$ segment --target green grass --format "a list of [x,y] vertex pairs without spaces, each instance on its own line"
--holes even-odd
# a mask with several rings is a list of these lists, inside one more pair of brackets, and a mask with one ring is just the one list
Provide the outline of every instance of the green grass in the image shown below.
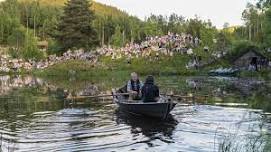
[[30,71],[22,70],[18,71],[16,71],[4,72],[0,71],[0,75],[29,75],[33,72]]
[[241,77],[248,77],[261,78],[267,80],[271,80],[271,71],[266,69],[265,70],[257,71],[259,72],[255,71],[243,71],[238,75]]
[[190,60],[189,57],[185,56],[178,55],[174,57],[163,57],[158,61],[150,61],[149,59],[143,58],[136,59],[132,59],[132,64],[127,64],[127,61],[125,59],[113,60],[109,57],[103,57],[99,59],[98,65],[94,66],[94,65],[88,62],[77,60],[72,60],[57,64],[44,70],[38,70],[34,71],[35,75],[43,77],[48,77],[53,76],[51,77],[67,78],[73,76],[82,79],[89,79],[93,78],[97,79],[106,77],[110,78],[119,77],[126,77],[132,72],[136,72],[142,75],[153,75],[158,76],[165,75],[163,76],[174,75],[188,76],[195,75],[201,75],[205,72],[194,70],[187,70],[185,67],[186,63]]
[[[75,78],[81,80],[86,80],[112,78],[124,78],[132,72],[136,72],[144,76],[148,75],[161,76],[174,76],[172,75],[181,76],[206,76],[209,70],[214,69],[221,67],[225,68],[232,66],[228,60],[224,59],[219,60],[203,68],[198,70],[192,69],[187,70],[185,67],[187,63],[191,60],[189,56],[180,55],[176,55],[173,57],[160,56],[162,57],[158,61],[154,60],[151,61],[147,58],[136,58],[132,59],[132,64],[127,64],[126,59],[113,60],[109,57],[100,57],[98,64],[94,66],[92,63],[84,61],[78,60],[71,60],[60,63],[43,70],[34,70],[29,72],[25,71],[18,72],[2,73],[0,71],[0,75],[8,74],[11,75],[16,75],[33,74],[33,75],[45,78],[52,78],[52,77],[56,80]],[[270,70],[264,70],[260,72],[248,72],[242,71],[239,75],[239,77],[254,77],[263,78],[267,80],[271,80],[271,74]]]

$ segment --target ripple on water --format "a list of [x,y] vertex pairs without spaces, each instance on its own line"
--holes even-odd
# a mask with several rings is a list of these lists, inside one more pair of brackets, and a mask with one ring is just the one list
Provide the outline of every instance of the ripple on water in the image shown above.
[[[0,123],[2,127],[0,131],[2,135],[2,148],[6,151],[8,147],[17,151],[36,151],[34,152],[44,151],[137,151],[200,151],[204,152],[218,150],[219,144],[227,140],[241,144],[244,144],[248,138],[257,137],[263,132],[268,132],[270,125],[263,125],[263,114],[259,111],[243,108],[212,106],[202,105],[198,106],[187,106],[177,105],[172,114],[169,120],[161,122],[154,119],[135,118],[113,109],[107,110],[102,109],[94,110],[86,108],[75,108],[53,111],[35,112],[27,119],[18,119],[14,122],[2,121]],[[247,149],[242,149],[239,151],[244,151]]]

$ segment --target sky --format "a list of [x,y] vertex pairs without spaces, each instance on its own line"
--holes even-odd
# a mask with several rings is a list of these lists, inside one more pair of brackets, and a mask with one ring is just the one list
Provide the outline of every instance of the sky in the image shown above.
[[144,20],[147,15],[154,14],[170,15],[171,13],[175,13],[183,16],[187,18],[192,18],[196,15],[205,20],[210,19],[215,26],[219,28],[222,28],[225,22],[229,23],[231,26],[240,25],[244,24],[241,18],[242,13],[246,6],[248,2],[255,3],[255,0],[96,0],[96,1],[109,5],[115,6],[122,10],[123,10],[132,15],[134,15]]

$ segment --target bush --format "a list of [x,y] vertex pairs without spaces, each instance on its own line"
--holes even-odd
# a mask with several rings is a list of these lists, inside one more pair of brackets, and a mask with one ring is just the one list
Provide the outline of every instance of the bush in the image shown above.
[[25,27],[21,26],[17,28],[12,31],[11,35],[9,35],[7,40],[8,44],[9,45],[15,47],[17,49],[22,48],[24,44],[26,36],[26,34],[27,32]]
[[233,48],[229,53],[227,57],[228,60],[233,60],[237,58],[235,57],[237,57],[243,53],[249,50],[255,50],[255,51],[259,50],[259,47],[251,42],[246,40],[241,40],[243,41],[237,41],[233,43]]
[[18,58],[19,56],[19,50],[15,48],[12,47],[8,49],[8,54],[13,58]]
[[246,49],[251,46],[255,46],[253,43],[247,40],[240,40],[242,41],[237,41],[233,43],[233,50],[231,50],[236,52],[237,51],[241,51]]
[[40,60],[44,58],[44,53],[37,48],[37,42],[36,38],[31,35],[33,34],[26,34],[25,43],[24,41],[24,46],[21,51],[21,57],[25,59],[29,59]]
[[40,51],[37,46],[37,39],[33,36],[33,32],[30,30],[27,31],[25,27],[21,26],[17,28],[16,28],[8,38],[8,43],[11,47],[12,46],[9,50],[9,54],[14,58],[20,58],[18,57],[25,59],[32,59],[39,60],[44,58],[44,56],[43,52]]
[[48,42],[49,43],[48,50],[48,54],[50,55],[54,54],[58,55],[62,55],[61,46],[55,41],[51,39],[49,39]]

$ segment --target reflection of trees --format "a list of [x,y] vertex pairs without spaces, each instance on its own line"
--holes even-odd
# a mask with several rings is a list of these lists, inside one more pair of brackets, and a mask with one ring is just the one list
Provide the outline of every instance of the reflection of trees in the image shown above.
[[[71,93],[75,94],[76,95],[93,95],[98,94],[99,90],[97,86],[92,83],[91,84],[87,83],[85,83],[84,87],[79,88],[81,89],[68,89],[64,87],[60,87],[56,84],[51,84],[38,78],[29,76],[4,76],[0,76],[0,87],[1,85],[0,92],[0,96],[2,95],[6,95],[11,94],[13,90],[21,88],[29,87],[33,87],[43,91],[44,94],[47,94],[51,92],[58,92],[59,97],[63,97],[64,95],[64,90],[66,94]],[[71,83],[68,84],[73,87],[76,88],[77,85],[71,85]]]
[[0,102],[3,104],[0,104],[0,119],[5,120],[10,120],[12,121],[17,119],[17,115],[24,115],[28,116],[32,114],[33,112],[44,111],[53,111],[58,109],[62,107],[62,106],[61,102],[60,102],[54,98],[50,97],[45,94],[34,88],[22,88],[24,89],[14,90],[11,95],[0,96]]
[[[253,108],[259,108],[269,112],[271,111],[271,99],[270,90],[271,90],[270,86],[266,85],[267,82],[256,79],[250,78],[227,78],[215,77],[209,78],[204,77],[176,78],[172,77],[174,83],[162,84],[168,89],[164,92],[172,92],[175,94],[187,94],[191,93],[195,95],[206,95],[208,94],[211,98],[208,99],[208,102],[213,103],[217,102],[238,103],[248,103],[249,106]],[[165,81],[167,80],[162,80]]]
[[13,90],[25,87],[29,87],[38,86],[44,85],[44,83],[41,79],[32,77],[30,76],[23,76],[25,77],[19,76],[12,76],[7,75],[3,76],[0,76],[0,87],[1,85],[0,92],[0,96],[2,95],[6,95],[12,92]]
[[228,89],[231,89],[231,93],[232,91],[234,96],[233,98],[225,97],[226,100],[230,102],[247,103],[251,108],[262,109],[269,112],[271,111],[271,105],[270,100],[271,102],[271,97],[270,90],[271,90],[270,86],[266,85],[266,82],[262,81],[259,81],[255,79],[238,79],[238,81],[235,81],[231,83],[228,87]]
[[250,107],[259,109],[263,109],[264,111],[271,112],[271,96],[270,92],[271,88],[268,88],[267,86],[263,86],[254,91],[254,93],[250,96],[244,99],[249,103]]
[[[33,77],[29,76],[0,76],[0,120],[4,120],[12,122],[22,119],[17,117],[19,115],[31,119],[31,114],[35,112],[44,111],[54,111],[68,107],[74,107],[79,104],[76,102],[68,101],[64,100],[67,95],[71,91],[75,91],[71,93],[80,94],[98,94],[98,88],[93,83],[91,84],[85,83],[85,88],[81,88],[80,90],[70,90],[63,88],[59,87],[55,84],[51,84],[38,78]],[[91,103],[86,101],[80,103],[80,106],[90,106],[94,107],[101,106],[100,102],[95,102]],[[73,84],[72,86],[77,86]]]

